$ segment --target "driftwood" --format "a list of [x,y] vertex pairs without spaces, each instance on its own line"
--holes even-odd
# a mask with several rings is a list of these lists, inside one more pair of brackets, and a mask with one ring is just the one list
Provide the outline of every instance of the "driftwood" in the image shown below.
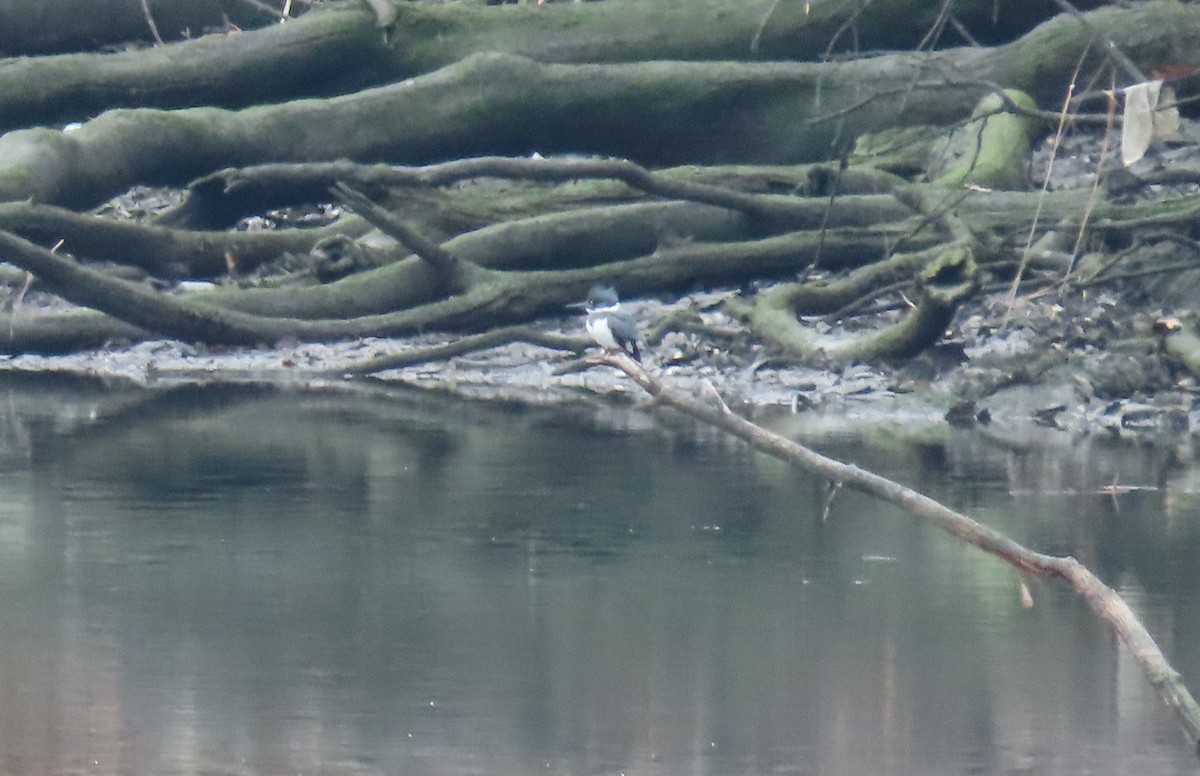
[[707,403],[673,389],[623,353],[594,358],[591,363],[617,367],[655,399],[658,404],[672,408],[742,440],[758,450],[828,480],[834,486],[852,488],[897,505],[924,522],[1011,565],[1024,575],[1062,580],[1071,586],[1097,615],[1107,622],[1134,658],[1161,699],[1173,711],[1189,746],[1200,756],[1200,707],[1140,620],[1121,597],[1073,557],[1052,556],[1030,550],[1001,533],[917,491],[855,465],[829,458],[793,441],[773,433],[731,412],[717,397]]

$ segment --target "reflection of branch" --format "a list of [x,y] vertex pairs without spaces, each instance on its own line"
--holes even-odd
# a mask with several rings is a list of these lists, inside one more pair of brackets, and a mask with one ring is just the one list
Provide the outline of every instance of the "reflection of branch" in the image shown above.
[[515,342],[526,342],[548,348],[581,352],[592,343],[584,338],[550,334],[530,326],[509,326],[481,334],[462,337],[451,342],[430,346],[409,348],[400,352],[329,370],[338,374],[370,374],[392,369],[443,360],[468,353],[497,347]]
[[1003,534],[919,492],[857,466],[829,458],[795,442],[768,431],[743,418],[669,388],[639,364],[623,354],[608,354],[598,361],[621,370],[658,401],[746,441],[752,447],[843,486],[859,490],[899,506],[925,522],[1012,565],[1021,572],[1067,581],[1100,618],[1108,622],[1130,651],[1161,698],[1174,712],[1193,750],[1200,744],[1200,708],[1176,672],[1169,664],[1155,641],[1123,599],[1073,557],[1051,556],[1028,549]]

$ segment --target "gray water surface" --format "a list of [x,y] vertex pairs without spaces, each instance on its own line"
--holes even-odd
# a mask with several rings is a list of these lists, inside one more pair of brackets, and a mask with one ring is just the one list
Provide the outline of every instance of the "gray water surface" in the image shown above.
[[[842,492],[822,524],[823,485],[739,446],[687,430],[621,433],[603,429],[592,415],[491,408],[403,393],[371,398],[243,389],[116,392],[49,381],[5,381],[0,388],[0,767],[5,774],[1169,774],[1195,772],[1196,763],[1170,717],[1108,630],[1064,587],[1030,582],[1036,606],[1023,608],[1016,573],[879,502]],[[1092,439],[1051,452],[1004,451],[965,434],[935,444],[868,446],[825,440],[817,445],[914,485],[1039,549],[1075,554],[1126,595],[1194,691],[1200,686],[1200,603],[1194,561],[1200,548],[1198,476],[1179,450],[1166,453]],[[1111,496],[1100,488],[1117,479],[1144,488]]]

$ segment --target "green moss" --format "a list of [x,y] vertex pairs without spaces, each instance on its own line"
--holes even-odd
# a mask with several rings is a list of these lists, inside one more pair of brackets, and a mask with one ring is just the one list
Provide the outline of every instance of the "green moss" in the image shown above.
[[[1028,188],[1026,172],[1031,149],[1031,141],[1038,129],[1039,122],[1026,115],[1008,111],[1004,100],[998,94],[989,94],[979,101],[968,124],[952,133],[935,151],[928,175],[935,184],[951,186],[977,186],[990,189],[1021,190]],[[1031,96],[1016,90],[1005,90],[1005,96],[1020,108],[1032,110],[1037,108]]]

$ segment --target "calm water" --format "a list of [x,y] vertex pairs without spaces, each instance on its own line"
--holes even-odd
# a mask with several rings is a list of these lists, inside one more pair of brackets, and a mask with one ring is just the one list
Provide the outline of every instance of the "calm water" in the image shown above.
[[[0,771],[7,774],[1161,774],[1194,773],[1196,766],[1171,718],[1105,628],[1062,587],[1033,584],[1036,607],[1025,610],[1010,569],[935,534],[898,511],[849,492],[838,496],[829,522],[820,523],[821,485],[745,449],[682,431],[625,433],[602,430],[602,411],[562,414],[489,408],[398,393],[368,398],[250,390],[131,393],[50,381],[5,381],[0,390]],[[1008,451],[966,435],[920,446],[823,446],[923,489],[1040,549],[1077,554],[1128,597],[1194,691],[1200,688],[1199,473],[1184,462],[1191,450],[1150,451],[1088,439],[1052,452]],[[1096,490],[1113,481],[1148,487],[1113,498]]]

